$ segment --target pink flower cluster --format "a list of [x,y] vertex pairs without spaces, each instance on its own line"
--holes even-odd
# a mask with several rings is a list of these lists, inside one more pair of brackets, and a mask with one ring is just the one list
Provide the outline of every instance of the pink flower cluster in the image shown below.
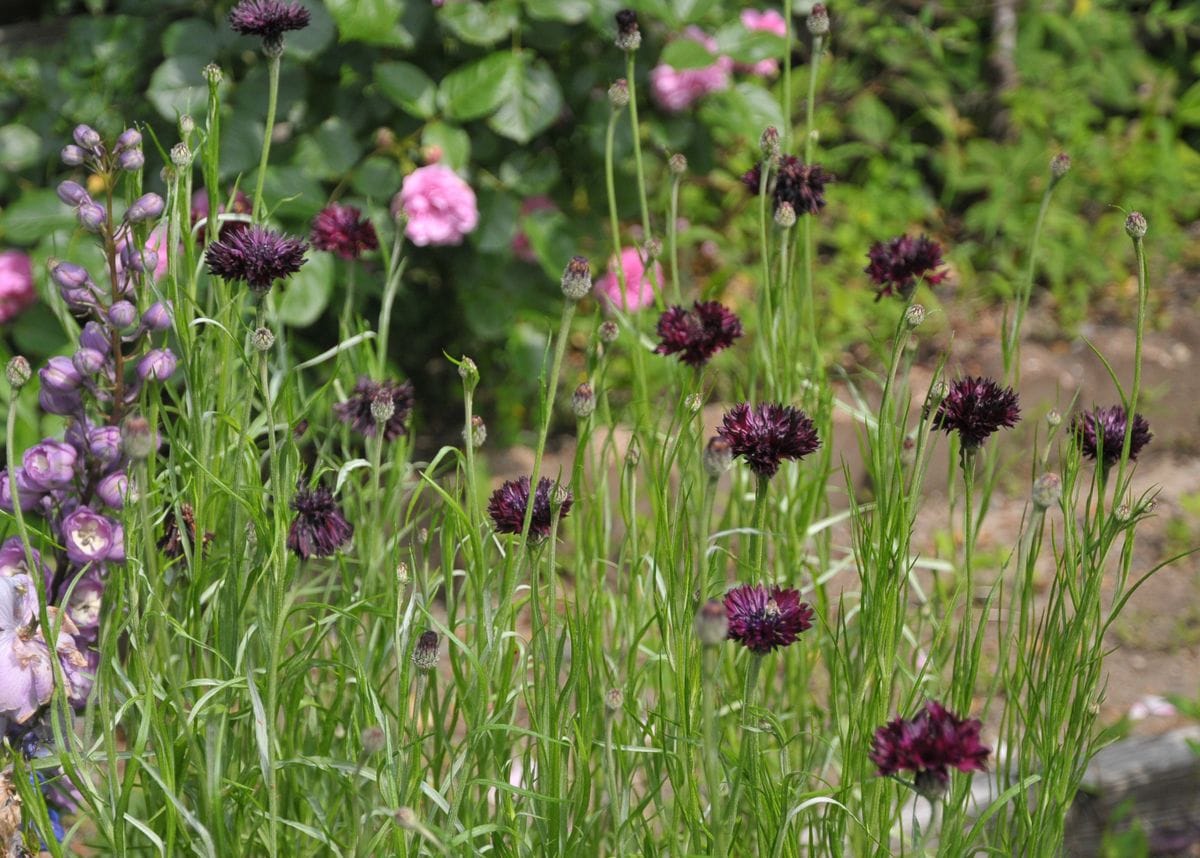
[[[651,92],[656,102],[664,109],[671,112],[680,112],[690,107],[706,95],[728,89],[731,83],[731,72],[736,71],[767,77],[777,74],[780,67],[776,59],[764,59],[752,64],[736,64],[732,58],[718,54],[718,45],[715,39],[697,27],[691,26],[685,29],[683,36],[705,47],[716,58],[710,66],[679,70],[667,64],[660,64],[650,71]],[[787,26],[783,17],[777,10],[742,10],[740,18],[742,24],[747,30],[768,32],[786,38]]]
[[37,294],[35,289],[30,258],[20,251],[5,251],[0,254],[0,324],[10,321],[36,302]]
[[617,270],[618,262],[615,257],[609,260],[607,273],[596,281],[594,289],[603,306],[607,309],[616,307],[626,312],[636,312],[654,303],[656,286],[661,287],[664,281],[661,265],[656,262],[653,267],[653,275],[649,276],[637,249],[628,246],[622,250],[619,264],[625,278],[625,288],[623,292]]
[[440,164],[431,164],[417,169],[404,178],[401,189],[392,202],[393,217],[401,212],[408,218],[404,233],[416,246],[457,245],[478,226],[478,212],[475,194],[469,185],[450,168]]

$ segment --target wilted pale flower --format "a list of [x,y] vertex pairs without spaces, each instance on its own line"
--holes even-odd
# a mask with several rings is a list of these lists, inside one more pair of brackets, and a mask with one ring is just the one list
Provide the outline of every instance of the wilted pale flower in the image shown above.
[[19,251],[0,252],[0,324],[8,322],[15,318],[37,301],[37,294],[33,278],[30,258],[26,254]]
[[287,547],[303,559],[332,556],[349,541],[353,533],[353,528],[343,515],[332,494],[327,488],[319,487],[313,490],[299,490],[290,505],[296,512],[287,537]]
[[655,284],[661,285],[664,281],[662,268],[657,262],[652,266],[653,277],[648,276],[639,252],[633,248],[624,248],[621,252],[620,265],[625,277],[626,289],[622,292],[620,279],[616,271],[618,262],[615,258],[609,260],[607,273],[595,281],[594,288],[600,300],[606,307],[615,306],[626,312],[633,312],[654,304]]
[[906,769],[915,775],[915,787],[928,798],[936,798],[945,793],[949,780],[949,770],[953,768],[963,772],[984,771],[991,749],[980,742],[981,721],[974,719],[963,719],[946,710],[942,704],[930,700],[912,720],[897,718],[876,730],[870,757],[876,765],[881,776],[893,776]]
[[[28,575],[16,575],[9,577],[0,577],[0,721],[10,719],[19,724],[25,722],[42,706],[49,701],[54,683],[54,673],[50,650],[39,627],[33,630],[33,622],[38,613],[38,602],[34,583]],[[91,683],[84,673],[88,662],[78,650],[73,636],[79,632],[68,616],[62,616],[57,638],[57,655],[68,684],[68,694],[73,700],[81,697],[80,691]],[[47,610],[57,621],[57,609],[52,607]]]
[[425,672],[432,671],[438,664],[440,636],[433,630],[427,630],[420,635],[412,654],[412,661],[415,668],[420,671]]
[[730,74],[733,68],[733,60],[728,57],[715,55],[718,49],[716,40],[695,26],[690,26],[684,32],[684,37],[700,44],[715,56],[710,66],[678,70],[667,64],[659,64],[650,71],[651,93],[658,104],[667,111],[678,112],[687,109],[706,95],[727,89],[731,82]]
[[457,245],[477,227],[479,218],[475,193],[468,184],[449,167],[439,164],[432,164],[416,169],[404,178],[401,190],[392,202],[393,215],[399,209],[406,217],[405,235],[417,246]]
[[784,589],[776,586],[769,589],[761,585],[743,585],[732,588],[725,596],[724,605],[728,619],[728,636],[756,654],[764,654],[778,648],[785,647],[796,641],[801,633],[812,627],[813,609],[801,600],[799,592],[794,589]]

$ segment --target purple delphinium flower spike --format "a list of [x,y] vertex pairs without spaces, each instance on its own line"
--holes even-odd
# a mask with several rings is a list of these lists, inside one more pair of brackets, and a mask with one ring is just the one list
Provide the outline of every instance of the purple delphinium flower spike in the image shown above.
[[320,487],[313,490],[299,490],[290,505],[296,512],[288,534],[287,547],[303,559],[332,556],[349,541],[353,533],[353,528],[345,518],[328,488]]
[[[1118,462],[1122,454],[1127,424],[1127,412],[1121,405],[1115,405],[1110,407],[1098,407],[1075,416],[1071,423],[1072,433],[1085,456],[1100,463],[1106,469]],[[1153,437],[1148,423],[1141,414],[1135,414],[1130,437],[1129,460],[1135,460],[1142,449]]]
[[366,437],[373,437],[380,427],[372,412],[372,404],[377,397],[390,397],[393,407],[392,413],[383,424],[383,439],[389,442],[407,434],[407,421],[414,403],[414,388],[410,381],[399,383],[391,380],[375,381],[365,376],[360,376],[352,393],[345,402],[334,404],[333,410],[338,419],[348,424],[357,432]]
[[[489,500],[488,512],[498,533],[521,534],[530,495],[530,478],[526,476],[515,480],[507,481],[494,491]],[[529,533],[531,539],[541,540],[549,536],[553,522],[552,498],[555,492],[560,492],[559,517],[566,517],[573,503],[573,496],[569,490],[547,477],[541,477],[534,495],[533,513]]]
[[106,561],[122,562],[125,558],[123,529],[121,525],[85,506],[79,506],[62,519],[59,530],[69,561],[80,565],[102,563]]
[[661,315],[657,325],[657,331],[661,341],[655,350],[659,354],[669,355],[676,354],[682,362],[694,367],[703,366],[719,351],[732,345],[735,339],[742,335],[742,324],[738,317],[718,301],[694,302],[692,311],[679,306],[672,306]]
[[[74,481],[77,452],[73,446],[53,439],[45,439],[24,451],[22,462],[22,470],[29,485],[35,489],[44,491],[65,488]],[[18,488],[23,487],[18,482]]]
[[974,719],[965,719],[954,715],[937,702],[930,700],[912,720],[897,718],[876,730],[870,756],[881,776],[893,776],[902,771],[913,772],[917,790],[928,797],[936,798],[945,793],[949,780],[949,770],[953,768],[965,772],[986,770],[986,761],[992,749],[980,742],[981,721]]
[[953,431],[958,432],[963,450],[971,452],[999,428],[1015,426],[1020,416],[1018,396],[1011,388],[1003,387],[993,380],[980,377],[966,377],[957,380],[951,385],[946,396],[939,405],[933,419],[933,427],[949,433]]
[[298,239],[287,237],[264,227],[256,225],[243,230],[224,232],[219,240],[210,245],[204,256],[210,273],[228,280],[245,282],[258,294],[265,294],[276,280],[287,278],[298,271],[305,262],[306,243]]
[[728,636],[753,652],[761,655],[795,642],[800,634],[812,627],[813,611],[809,605],[801,601],[799,592],[794,589],[784,589],[776,586],[769,589],[761,585],[743,585],[732,588],[725,596],[724,605],[728,619]]
[[935,285],[943,281],[948,273],[940,269],[943,264],[941,246],[924,235],[914,238],[903,234],[886,242],[878,242],[871,247],[868,253],[869,264],[864,270],[878,288],[876,301],[886,295],[897,294],[905,298],[911,295],[919,280]]
[[333,203],[326,206],[314,218],[310,240],[315,249],[333,253],[344,259],[355,259],[379,246],[375,229],[370,220],[362,217],[359,209],[352,206]]
[[740,403],[725,414],[717,433],[729,444],[734,456],[741,456],[757,476],[769,478],[775,475],[782,460],[802,458],[819,449],[820,441],[813,423],[804,412],[793,407],[772,403],[762,403],[752,408],[748,403]]

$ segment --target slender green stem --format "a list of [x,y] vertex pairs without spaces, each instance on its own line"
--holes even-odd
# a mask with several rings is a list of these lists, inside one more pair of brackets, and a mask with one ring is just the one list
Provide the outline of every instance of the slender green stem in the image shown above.
[[783,147],[785,151],[789,151],[792,135],[792,50],[794,36],[793,25],[793,0],[785,0],[784,5],[785,37],[781,105],[784,122],[783,135],[784,133]]
[[1054,189],[1058,181],[1052,178],[1042,196],[1031,242],[1025,277],[1020,289],[1011,325],[1003,349],[1003,362],[1006,383],[1014,386],[1020,382],[1020,332],[1032,293],[1039,243],[1045,219]]
[[718,722],[715,703],[715,690],[719,680],[719,647],[705,645],[702,649],[702,709],[705,783],[710,804],[709,815],[710,826],[714,831],[714,842],[720,839],[718,833],[725,823],[721,803],[721,783],[720,779]]
[[407,266],[407,258],[401,258],[404,240],[404,231],[397,225],[390,261],[389,274],[385,286],[378,325],[378,334],[375,361],[376,376],[380,379],[384,377],[387,366],[390,319],[395,298]]
[[268,55],[268,102],[262,149],[256,179],[256,183],[252,214],[253,223],[261,223],[264,218],[264,209],[263,192],[277,108],[281,54]]
[[648,240],[652,237],[640,138],[640,128],[638,120],[634,52],[626,52],[626,77],[629,93],[629,100],[628,107],[631,124],[631,135],[633,144],[644,240]]
[[[765,656],[751,652],[746,672],[741,719],[741,750],[739,764],[733,775],[725,819],[718,834],[717,845],[714,855],[718,858],[725,858],[729,849],[729,838],[736,824],[742,785],[749,780],[752,787],[756,780],[757,741],[758,733],[757,725],[752,723],[758,679]],[[738,854],[755,854],[748,847]]]
[[1148,277],[1143,238],[1133,238],[1137,267],[1138,289],[1138,302],[1135,332],[1135,349],[1132,384],[1128,400],[1125,428],[1113,502],[1115,509],[1126,492],[1125,475],[1131,449],[1132,433],[1136,416],[1141,384],[1143,344],[1148,295]]
[[679,266],[677,242],[678,203],[682,176],[677,175],[673,177],[670,196],[669,217],[667,227],[668,245],[670,260],[673,299],[676,305],[682,305],[682,298],[679,280]]
[[621,248],[620,231],[615,188],[614,156],[616,123],[621,113],[614,109],[610,114],[606,132],[605,157],[605,176],[614,264],[622,296],[627,293],[627,284],[623,265],[621,263]]
[[753,546],[751,554],[752,563],[751,574],[763,578],[766,540],[767,499],[769,487],[769,478],[764,476],[757,476],[755,502],[753,517]]

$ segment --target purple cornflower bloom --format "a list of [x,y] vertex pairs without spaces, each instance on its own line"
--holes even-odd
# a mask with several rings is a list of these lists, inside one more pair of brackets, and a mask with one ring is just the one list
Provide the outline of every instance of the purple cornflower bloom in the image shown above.
[[[489,500],[488,512],[498,533],[521,534],[530,495],[530,477],[524,476],[516,480],[507,481],[494,491]],[[531,538],[539,540],[549,536],[553,522],[552,497],[556,492],[560,493],[559,517],[566,517],[573,503],[573,496],[569,490],[547,477],[541,477],[534,494],[533,511],[529,533]]]
[[[1123,450],[1127,421],[1127,412],[1121,405],[1116,405],[1109,407],[1098,407],[1075,416],[1071,423],[1072,432],[1085,456],[1102,464],[1103,468],[1108,469],[1120,459]],[[1130,437],[1129,460],[1136,460],[1140,451],[1153,437],[1147,421],[1139,414],[1135,414]]]
[[414,388],[410,381],[399,383],[391,380],[375,381],[365,376],[359,376],[353,392],[345,402],[334,404],[333,409],[338,419],[352,426],[355,431],[366,437],[373,437],[379,430],[380,424],[372,413],[372,403],[379,397],[390,397],[393,405],[393,412],[383,424],[383,439],[388,442],[407,434],[407,420],[414,403]]
[[[835,177],[816,164],[805,164],[797,157],[783,154],[772,178],[775,209],[783,202],[789,203],[797,216],[805,214],[816,215],[826,206],[824,192],[826,184],[834,182]],[[759,194],[762,172],[759,164],[741,176],[742,183],[755,195]]]
[[958,431],[963,451],[973,451],[990,435],[1002,427],[1013,427],[1018,422],[1020,414],[1018,396],[1012,389],[1003,387],[993,380],[980,377],[967,377],[956,380],[950,387],[947,396],[942,400],[933,419],[933,427],[947,432]]
[[776,586],[769,589],[761,585],[742,585],[730,589],[723,600],[728,620],[728,637],[755,653],[761,655],[795,642],[800,634],[812,627],[813,611],[809,605],[801,601],[799,592],[794,589],[784,589]]
[[884,295],[897,294],[905,298],[909,297],[920,280],[935,286],[946,278],[947,272],[938,270],[943,264],[941,246],[924,235],[914,238],[907,235],[902,235],[885,242],[877,242],[868,251],[869,264],[864,270],[878,288],[876,300],[881,299]]
[[266,48],[277,48],[281,45],[284,32],[304,29],[310,23],[310,12],[297,2],[287,2],[283,0],[241,0],[230,12],[228,18],[231,28],[242,35],[258,35],[262,40]]
[[246,229],[226,232],[206,250],[205,257],[210,273],[228,280],[245,281],[257,294],[265,294],[276,280],[285,278],[297,272],[305,262],[306,243],[298,239],[287,237],[261,226],[255,225]]
[[892,776],[905,769],[915,774],[915,786],[922,794],[932,798],[940,796],[948,785],[950,768],[965,772],[984,771],[991,749],[980,742],[981,721],[959,718],[936,701],[929,701],[912,720],[897,718],[876,730],[870,756],[881,776]]
[[657,325],[657,331],[662,341],[654,351],[666,355],[677,354],[682,362],[695,367],[703,366],[719,351],[732,345],[735,339],[742,335],[742,324],[737,316],[718,301],[694,302],[692,311],[679,306],[672,306],[661,315]]
[[379,245],[376,232],[370,220],[362,217],[359,209],[353,206],[331,203],[320,211],[314,219],[310,239],[313,247],[319,250],[334,253],[344,259],[356,259],[366,252],[376,249]]
[[69,560],[80,565],[109,561],[122,562],[125,558],[123,529],[119,524],[85,506],[79,506],[65,517],[59,526],[61,540],[66,549]]
[[774,403],[762,403],[752,408],[747,402],[735,406],[726,413],[718,430],[719,436],[729,443],[733,455],[743,457],[755,475],[767,478],[774,476],[782,460],[803,458],[819,448],[820,442],[814,424],[804,412],[793,407]]
[[290,505],[296,512],[288,534],[287,547],[303,559],[332,556],[349,541],[353,533],[353,526],[346,520],[330,490],[324,487],[319,487],[313,490],[299,490]]

